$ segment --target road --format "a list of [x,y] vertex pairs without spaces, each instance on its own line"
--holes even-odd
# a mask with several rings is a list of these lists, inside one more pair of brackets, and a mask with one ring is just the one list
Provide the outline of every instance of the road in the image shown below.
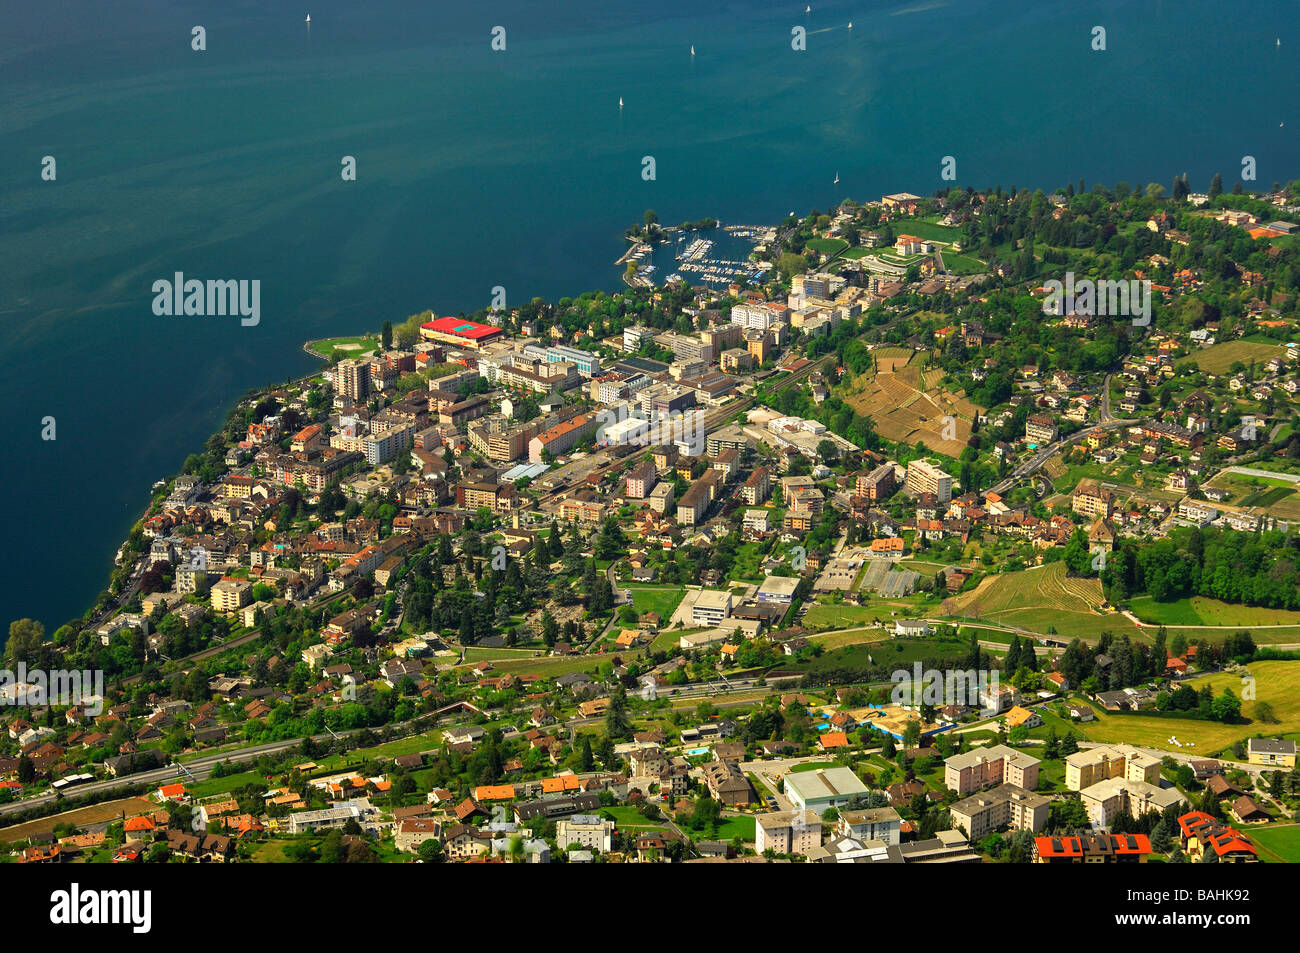
[[1092,427],[1086,427],[1067,438],[1058,441],[1038,450],[1029,460],[1022,462],[1005,478],[985,492],[1004,494],[1022,478],[1035,472],[1049,459],[1083,439],[1094,429],[1111,430],[1140,423],[1139,419],[1111,419]]
[[[264,755],[281,753],[299,748],[304,740],[304,736],[241,748],[211,753],[183,763],[184,772],[174,763],[161,768],[95,782],[75,788],[68,800],[78,800],[88,794],[113,791],[138,786],[180,780],[188,784],[209,779],[216,763],[247,764]],[[691,685],[665,693],[665,697],[677,700],[700,698],[717,698],[731,694],[749,693],[755,690],[758,676]],[[0,805],[0,818],[45,805],[57,799],[57,794],[51,792]],[[390,726],[396,730],[411,728],[421,721],[420,731],[429,731],[444,724],[443,717],[424,716]],[[561,723],[561,728],[571,730],[605,723],[603,717],[577,717]],[[365,729],[353,729],[337,733],[325,733],[312,736],[313,742],[322,743],[355,735]],[[714,706],[722,709],[751,703],[745,699],[719,701]],[[798,680],[799,676],[779,676],[766,681],[770,685],[791,680]]]

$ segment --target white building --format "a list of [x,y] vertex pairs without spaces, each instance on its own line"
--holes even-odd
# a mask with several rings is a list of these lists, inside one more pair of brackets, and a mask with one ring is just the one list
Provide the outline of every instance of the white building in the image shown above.
[[785,794],[797,810],[811,810],[820,815],[828,809],[841,807],[849,802],[852,798],[866,795],[868,789],[852,770],[846,767],[836,767],[787,774],[784,779]]
[[715,626],[719,625],[729,616],[732,605],[732,598],[730,592],[715,590],[701,590],[697,595],[692,607],[692,622],[696,625]]
[[570,850],[575,846],[607,853],[612,850],[615,823],[595,815],[583,815],[579,814],[557,820],[556,842],[561,849]]

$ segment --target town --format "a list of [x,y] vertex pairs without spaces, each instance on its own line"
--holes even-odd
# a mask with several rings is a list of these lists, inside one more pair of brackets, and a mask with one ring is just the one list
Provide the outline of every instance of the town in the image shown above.
[[[4,666],[49,675],[42,689],[6,678],[0,698],[0,852],[18,863],[498,862],[503,863],[1239,863],[1300,861],[1300,311],[1300,183],[1226,192],[1217,175],[1205,193],[1155,184],[891,194],[749,230],[751,260],[718,288],[670,280],[450,317],[427,310],[368,334],[311,342],[320,370],[246,395],[204,446],[154,489],[94,607],[52,633],[30,618],[11,622]],[[1081,282],[1142,283],[1130,309],[1075,297]],[[69,690],[65,672],[96,673],[89,689]]]

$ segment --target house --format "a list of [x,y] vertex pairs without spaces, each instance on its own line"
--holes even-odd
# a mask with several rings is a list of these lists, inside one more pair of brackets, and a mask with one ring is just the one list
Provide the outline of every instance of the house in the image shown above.
[[704,779],[711,796],[721,804],[733,807],[747,805],[752,801],[752,789],[746,776],[734,761],[714,761],[703,766]]
[[1003,724],[1006,729],[1011,730],[1018,728],[1033,728],[1043,725],[1042,717],[1033,710],[1018,705],[1011,708],[1003,717]]
[[1250,738],[1247,744],[1248,762],[1253,765],[1257,765],[1284,768],[1294,768],[1296,764],[1296,742],[1277,739]]
[[556,841],[559,848],[568,851],[576,847],[607,853],[612,850],[613,838],[616,826],[614,821],[604,819],[596,815],[577,814],[558,820],[556,826]]
[[1230,812],[1236,819],[1243,823],[1258,823],[1272,821],[1272,816],[1251,797],[1244,794],[1236,798],[1231,807]]
[[1220,863],[1253,863],[1259,860],[1256,849],[1249,837],[1224,824],[1205,812],[1193,811],[1179,817],[1180,847],[1192,861],[1200,861],[1206,849],[1213,849]]
[[1231,783],[1221,774],[1213,774],[1205,778],[1204,782],[1207,789],[1218,798],[1230,797],[1237,798],[1243,796],[1246,792]]

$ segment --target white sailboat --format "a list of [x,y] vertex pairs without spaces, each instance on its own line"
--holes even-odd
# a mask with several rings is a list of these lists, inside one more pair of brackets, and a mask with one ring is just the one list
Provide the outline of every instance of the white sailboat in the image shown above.
[[840,181],[840,178],[837,171],[833,184],[838,185]]
[[695,55],[695,49],[693,45],[691,45],[690,50],[690,54],[693,58]]
[[305,21],[307,24],[311,24],[311,19],[309,11],[306,16]]
[[853,27],[853,25],[851,21],[847,24],[847,29],[851,31]]
[[624,106],[624,102],[623,97],[620,96],[619,101],[619,105],[620,111]]
[[805,14],[809,14],[811,12],[811,8],[809,4],[805,10]]

